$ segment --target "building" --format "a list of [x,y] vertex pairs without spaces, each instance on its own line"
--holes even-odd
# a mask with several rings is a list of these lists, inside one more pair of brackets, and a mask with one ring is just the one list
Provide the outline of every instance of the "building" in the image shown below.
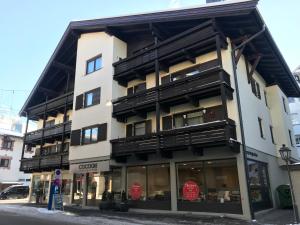
[[[299,155],[300,153],[300,99],[298,98],[289,98],[289,104],[291,115],[293,126],[294,133],[295,137],[296,147]],[[293,74],[299,86],[300,84],[300,66],[299,66],[294,70]]]
[[[23,138],[22,133],[17,132],[0,128],[0,191],[12,185],[19,184],[30,184],[30,174],[25,174],[19,170],[20,168],[20,157],[22,156]],[[23,154],[27,157],[31,157],[33,153],[32,151],[27,151]]]
[[71,22],[41,76],[19,114],[38,122],[38,130],[26,134],[24,140],[27,146],[37,147],[36,156],[28,159],[22,158],[21,171],[33,172],[32,185],[32,201],[38,186],[43,188],[46,202],[54,169],[63,169],[63,191],[66,203],[80,204],[84,206],[97,206],[105,190],[116,192],[126,191],[132,208],[184,212],[189,211],[211,215],[227,215],[250,220],[258,210],[276,207],[276,186],[287,182],[286,172],[280,167],[282,163],[278,151],[283,143],[292,149],[293,162],[299,159],[294,146],[293,131],[289,114],[288,97],[300,97],[299,87],[264,23],[256,7],[258,1],[244,0],[209,4],[192,8],[92,20]]

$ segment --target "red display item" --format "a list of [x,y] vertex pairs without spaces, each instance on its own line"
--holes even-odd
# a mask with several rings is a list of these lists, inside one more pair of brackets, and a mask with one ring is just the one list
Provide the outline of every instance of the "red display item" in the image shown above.
[[131,199],[134,200],[139,200],[141,196],[142,193],[142,189],[140,184],[139,183],[135,183],[131,186],[130,191]]
[[200,190],[199,186],[193,181],[188,181],[184,183],[183,188],[183,198],[186,200],[192,201],[197,200],[199,196]]

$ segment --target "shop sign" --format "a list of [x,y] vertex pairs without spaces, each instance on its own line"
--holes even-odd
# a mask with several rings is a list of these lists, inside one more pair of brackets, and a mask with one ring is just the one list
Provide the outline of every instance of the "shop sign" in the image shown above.
[[137,183],[135,183],[131,186],[130,191],[131,199],[134,200],[139,200],[141,196],[142,192],[142,188],[140,184],[136,182]]
[[199,186],[193,181],[188,181],[184,183],[183,190],[183,198],[186,200],[192,201],[197,200],[199,196],[200,190]]
[[109,171],[109,161],[102,161],[100,162],[92,162],[88,163],[72,164],[70,166],[70,171],[74,173],[85,173],[94,172]]

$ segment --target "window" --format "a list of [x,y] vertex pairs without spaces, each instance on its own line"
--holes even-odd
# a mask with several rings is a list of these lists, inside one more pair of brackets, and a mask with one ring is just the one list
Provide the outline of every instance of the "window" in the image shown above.
[[295,145],[293,143],[291,130],[288,130],[289,134],[289,137],[291,146]]
[[174,115],[174,121],[173,123],[175,128],[178,128],[186,126],[190,126],[200,124],[204,122],[203,113],[202,109],[201,111],[196,111],[190,112]]
[[296,145],[300,145],[300,135],[295,135]]
[[144,82],[145,83],[141,83],[139,84],[134,86],[127,89],[127,95],[131,95],[137,93],[141,91],[146,90],[146,83]]
[[3,137],[2,141],[2,145],[1,148],[4,149],[8,150],[12,150],[13,148],[14,141],[10,139],[10,138],[6,136],[7,137]]
[[92,127],[90,128],[86,128],[82,130],[83,137],[82,138],[82,142],[83,144],[87,144],[94,143],[98,141],[98,127]]
[[134,132],[135,136],[140,135],[145,135],[146,133],[146,122],[142,122],[140,123],[136,123],[134,126]]
[[286,102],[284,97],[282,97],[282,101],[284,110],[287,114]]
[[95,89],[91,91],[85,93],[84,96],[84,107],[87,107],[101,103],[100,102],[100,88],[96,88],[98,89]]
[[264,92],[264,97],[266,106],[268,107],[267,94],[265,90]]
[[273,128],[274,127],[270,126],[270,131],[272,143],[275,144],[273,133]]
[[258,117],[258,121],[259,125],[260,133],[261,138],[264,138],[264,134],[263,129],[262,119]]
[[8,168],[10,163],[10,159],[6,159],[2,158],[0,160],[0,167],[7,168]]
[[[170,189],[170,169],[168,164],[161,164],[159,165],[140,166],[128,167],[127,170],[127,191],[129,200],[138,201],[156,201],[161,202],[166,201],[170,201],[171,194]],[[167,207],[164,204],[160,205],[156,205],[152,207],[165,207],[169,208],[169,203]]]
[[48,120],[50,121],[46,121],[45,124],[45,128],[49,128],[54,126],[55,124],[55,120]]
[[256,80],[252,78],[251,81],[251,86],[253,94],[258,98],[261,99],[260,86],[258,82]]
[[102,56],[100,56],[102,55],[98,56],[87,61],[86,74],[89,74],[102,68]]

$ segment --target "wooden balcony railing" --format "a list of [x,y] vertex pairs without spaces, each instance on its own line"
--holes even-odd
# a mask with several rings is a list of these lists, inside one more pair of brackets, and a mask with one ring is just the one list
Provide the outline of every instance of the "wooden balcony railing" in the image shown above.
[[191,146],[201,147],[209,145],[224,145],[232,139],[236,139],[235,125],[234,121],[230,120],[221,120],[192,126],[175,129],[166,131],[162,131],[158,133],[154,133],[150,135],[137,136],[133,137],[117,139],[111,141],[112,145],[112,156],[115,157],[127,156],[133,154],[140,154],[151,153],[155,152],[159,150],[163,151],[187,149],[190,145]]
[[35,142],[41,140],[43,137],[45,140],[49,138],[54,138],[60,136],[65,132],[65,134],[69,134],[71,130],[71,121],[68,121],[68,122],[55,125],[55,126],[37,130],[26,134],[24,139],[25,143]]
[[22,159],[21,162],[20,171],[31,173],[31,172],[44,171],[50,170],[53,169],[65,168],[69,166],[68,153],[69,152],[63,152],[65,153],[60,153],[44,156],[35,156],[31,158]]
[[221,95],[221,88],[220,84],[224,84],[230,91],[226,92],[231,98],[232,90],[230,84],[230,79],[229,75],[218,67],[211,67],[210,69],[206,70],[185,78],[165,84],[161,85],[157,88],[156,87],[145,90],[137,93],[133,95],[127,96],[122,97],[113,101],[113,116],[117,117],[120,116],[130,116],[134,115],[135,111],[142,111],[147,112],[155,110],[155,104],[158,94],[160,103],[176,104],[179,102],[186,102],[189,100],[185,97],[190,96],[199,99],[214,96]]
[[[169,66],[185,60],[191,55],[197,54],[193,56],[204,54],[208,52],[212,51],[216,49],[216,35],[221,32],[217,28],[212,21],[208,21],[198,26],[188,30],[173,37],[159,43],[159,44],[149,48],[136,54],[121,60],[118,62],[114,63],[115,71],[114,79],[127,82],[131,79],[134,79],[135,74],[131,71],[138,71],[139,73],[148,74],[154,71],[154,60],[157,58],[160,62],[167,63]],[[226,41],[223,37],[223,35],[220,35],[222,39],[221,40],[221,46],[226,48],[227,44]],[[155,54],[157,49],[157,55]]]
[[73,92],[69,92],[58,97],[52,99],[47,102],[43,103],[33,106],[28,109],[28,114],[29,118],[34,119],[41,118],[46,110],[46,113],[51,114],[52,112],[56,113],[60,111],[63,112],[66,103],[67,105],[67,109],[68,109],[72,108],[73,102],[73,96],[74,96]]

